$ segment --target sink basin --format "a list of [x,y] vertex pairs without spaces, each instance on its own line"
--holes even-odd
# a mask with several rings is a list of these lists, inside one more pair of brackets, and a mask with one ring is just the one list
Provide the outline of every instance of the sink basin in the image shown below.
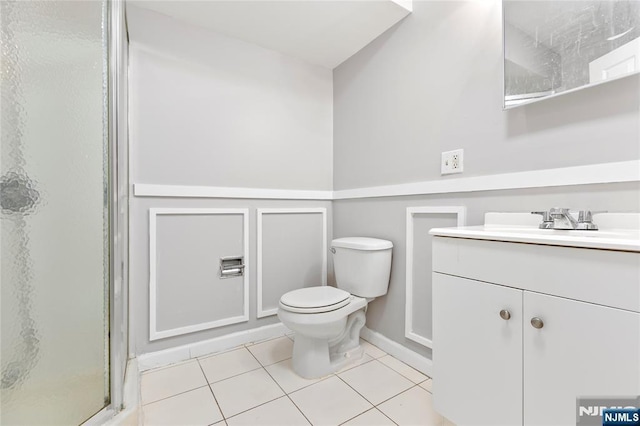
[[486,213],[485,218],[485,225],[453,228],[437,228],[430,231],[431,235],[450,237],[552,245],[614,250],[635,251],[640,252],[640,213],[607,213],[598,215],[593,221],[599,225],[600,230],[565,230],[543,229],[538,228],[540,220],[528,213]]

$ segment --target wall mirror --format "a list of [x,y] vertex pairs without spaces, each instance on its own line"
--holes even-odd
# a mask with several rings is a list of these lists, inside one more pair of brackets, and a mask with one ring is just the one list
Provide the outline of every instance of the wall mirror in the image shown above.
[[503,0],[504,72],[504,109],[510,108],[627,76],[640,71],[640,0],[585,0],[569,1],[547,0]]

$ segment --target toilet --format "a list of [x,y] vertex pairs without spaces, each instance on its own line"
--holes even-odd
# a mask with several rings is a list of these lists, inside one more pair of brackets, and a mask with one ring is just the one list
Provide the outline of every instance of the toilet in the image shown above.
[[391,265],[392,242],[386,240],[363,237],[336,238],[331,244],[337,288],[330,286],[318,286],[299,289],[287,293],[282,296],[279,303],[278,316],[282,323],[295,333],[292,360],[293,370],[300,376],[308,379],[321,377],[333,373],[349,363],[360,358],[364,352],[359,343],[360,331],[365,324],[365,315],[367,304],[375,298],[386,294],[388,289]]

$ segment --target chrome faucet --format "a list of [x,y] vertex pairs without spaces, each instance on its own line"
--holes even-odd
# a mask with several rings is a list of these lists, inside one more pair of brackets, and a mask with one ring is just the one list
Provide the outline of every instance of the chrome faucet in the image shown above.
[[592,222],[593,215],[599,213],[604,213],[604,211],[597,211],[597,212],[586,210],[579,211],[577,221],[568,208],[553,208],[548,211],[542,211],[530,212],[533,214],[538,214],[542,216],[542,222],[539,226],[540,229],[573,230],[596,230],[598,229],[597,225]]

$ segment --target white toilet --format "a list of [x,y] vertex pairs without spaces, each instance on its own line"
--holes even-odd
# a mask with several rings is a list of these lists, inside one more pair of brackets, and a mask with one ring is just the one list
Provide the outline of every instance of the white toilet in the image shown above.
[[337,288],[329,286],[319,286],[300,289],[289,292],[282,296],[279,303],[278,316],[284,325],[295,332],[295,337],[292,362],[294,371],[303,378],[314,378],[321,377],[336,371],[346,364],[362,356],[363,351],[359,343],[360,330],[365,325],[365,313],[368,302],[387,293],[390,275],[392,246],[391,241],[362,237],[334,239],[331,244]]

